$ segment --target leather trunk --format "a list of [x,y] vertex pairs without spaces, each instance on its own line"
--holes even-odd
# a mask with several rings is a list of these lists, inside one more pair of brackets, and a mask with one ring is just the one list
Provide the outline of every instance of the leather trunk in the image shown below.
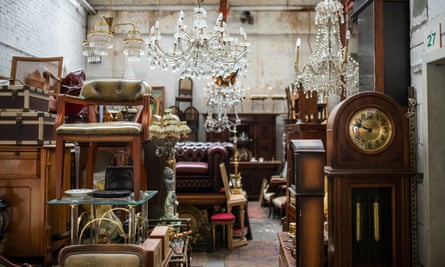
[[49,92],[42,89],[37,88],[26,85],[11,85],[7,86],[2,86],[0,92],[0,107],[1,111],[38,111],[49,112]]
[[53,139],[54,133],[54,129],[55,115],[47,112],[33,111],[0,111],[0,145],[37,145],[50,144]]

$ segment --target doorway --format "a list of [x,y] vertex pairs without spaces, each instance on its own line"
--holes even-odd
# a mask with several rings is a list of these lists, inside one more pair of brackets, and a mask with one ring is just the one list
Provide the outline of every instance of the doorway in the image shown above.
[[[419,213],[419,224],[418,222],[419,239],[425,244],[419,244],[419,254],[423,254],[425,261],[425,266],[441,266],[445,260],[445,256],[443,252],[445,245],[445,231],[442,230],[445,223],[445,215],[442,205],[437,205],[440,203],[445,203],[445,181],[444,177],[445,171],[445,139],[443,138],[445,131],[445,48],[441,48],[424,55],[423,57],[424,63],[422,72],[424,73],[425,80],[423,108],[418,109],[421,113],[419,117],[419,133],[421,138],[423,134],[423,154],[418,155],[423,158],[423,170],[418,170],[424,173],[424,179],[418,186],[419,195],[423,195],[423,202],[420,198],[418,204]],[[419,149],[422,149],[422,139],[420,139]]]

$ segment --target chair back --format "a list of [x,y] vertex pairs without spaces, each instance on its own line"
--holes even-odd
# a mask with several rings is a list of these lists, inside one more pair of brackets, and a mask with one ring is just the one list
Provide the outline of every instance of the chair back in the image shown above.
[[179,96],[183,96],[192,97],[193,93],[193,82],[191,78],[187,77],[186,77],[179,80],[178,93]]
[[79,266],[100,267],[106,266],[109,267],[120,267],[124,266],[133,267],[139,267],[146,266],[148,252],[141,246],[130,244],[86,244],[84,245],[71,245],[63,247],[59,253],[58,260],[59,267],[75,267]]
[[32,57],[23,57],[13,56],[11,65],[10,82],[12,85],[17,84],[25,84],[34,87],[48,90],[56,94],[60,92],[62,70],[63,64],[63,57],[50,57],[46,58]]
[[221,178],[223,182],[224,189],[226,197],[227,200],[231,199],[231,189],[229,183],[229,179],[226,168],[224,163],[220,163],[219,167],[220,167]]
[[85,82],[82,88],[79,96],[90,101],[95,101],[99,103],[123,103],[127,102],[130,103],[142,100],[143,94],[151,94],[151,87],[146,81],[140,80],[111,79],[105,79],[101,80],[93,80]]

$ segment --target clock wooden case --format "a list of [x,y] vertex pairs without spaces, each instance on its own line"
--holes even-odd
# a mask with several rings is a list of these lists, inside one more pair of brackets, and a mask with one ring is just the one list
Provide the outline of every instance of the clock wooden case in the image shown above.
[[324,170],[328,178],[328,221],[329,243],[328,256],[329,266],[347,267],[352,266],[410,266],[411,221],[410,216],[410,185],[413,174],[410,163],[408,120],[402,107],[391,97],[379,92],[363,92],[350,97],[337,105],[330,114],[327,125],[327,163]]

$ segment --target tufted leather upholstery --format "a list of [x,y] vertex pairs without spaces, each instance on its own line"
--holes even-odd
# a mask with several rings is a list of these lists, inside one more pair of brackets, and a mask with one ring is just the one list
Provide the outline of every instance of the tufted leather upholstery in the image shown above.
[[180,193],[188,192],[191,193],[199,193],[220,192],[223,187],[221,181],[221,177],[219,169],[219,163],[224,162],[229,169],[230,158],[234,155],[234,147],[232,143],[202,142],[181,142],[176,144],[176,191]]
[[94,80],[85,82],[80,93],[80,97],[91,100],[95,100],[103,102],[128,102],[133,103],[137,100],[142,99],[143,95],[151,93],[151,87],[146,81],[134,80],[108,79],[104,79],[100,80]]

